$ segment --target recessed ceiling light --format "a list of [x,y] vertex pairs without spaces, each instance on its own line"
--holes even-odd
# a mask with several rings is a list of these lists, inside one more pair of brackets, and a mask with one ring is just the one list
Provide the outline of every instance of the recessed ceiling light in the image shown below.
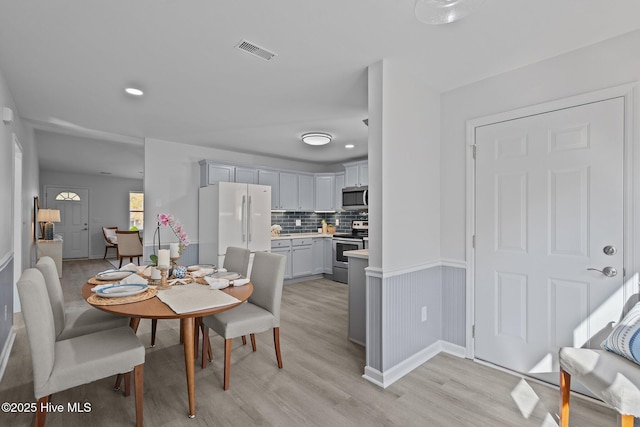
[[347,144],[346,143],[345,148],[350,149],[354,148],[356,146],[353,144]]
[[137,88],[129,87],[127,88],[125,88],[125,92],[131,95],[137,96],[141,96],[145,93],[143,91]]
[[312,145],[323,145],[327,144],[331,141],[332,137],[331,135],[324,133],[309,133],[302,135],[302,141],[307,144]]

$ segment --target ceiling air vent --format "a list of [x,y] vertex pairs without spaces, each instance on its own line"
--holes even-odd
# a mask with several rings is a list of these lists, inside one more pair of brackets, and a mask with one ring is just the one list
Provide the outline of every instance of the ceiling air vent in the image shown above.
[[245,40],[241,40],[239,44],[236,47],[241,50],[268,61],[277,55],[276,54],[254,44]]

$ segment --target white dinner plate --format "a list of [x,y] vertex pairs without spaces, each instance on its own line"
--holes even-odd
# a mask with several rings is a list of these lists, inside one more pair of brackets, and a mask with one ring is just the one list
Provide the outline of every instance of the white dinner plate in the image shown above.
[[238,273],[236,272],[219,272],[211,275],[210,276],[210,277],[222,279],[233,280],[243,277]]
[[100,296],[110,298],[132,296],[144,292],[148,287],[148,285],[138,284],[117,284],[107,287],[101,288],[95,292]]
[[109,270],[96,274],[96,278],[100,280],[120,280],[125,278],[136,272],[129,270],[113,270]]

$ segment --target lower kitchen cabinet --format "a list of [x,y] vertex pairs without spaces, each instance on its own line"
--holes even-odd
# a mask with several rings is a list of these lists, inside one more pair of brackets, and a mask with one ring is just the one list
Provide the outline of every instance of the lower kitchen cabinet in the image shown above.
[[291,240],[273,240],[271,243],[271,252],[280,254],[286,256],[286,262],[284,279],[292,279],[292,259],[291,244]]
[[292,239],[292,277],[294,278],[298,277],[309,276],[313,274],[313,248],[312,239]]
[[333,238],[324,238],[324,255],[323,259],[324,273],[327,274],[333,274]]
[[324,271],[324,256],[325,252],[324,245],[324,241],[330,239],[322,238],[313,238],[312,248],[313,270],[313,274],[322,274]]
[[271,240],[271,252],[285,255],[287,258],[286,264],[285,279],[296,279],[324,274],[332,274],[333,270],[332,262],[333,252],[332,239],[325,237],[303,237],[305,238],[279,239]]

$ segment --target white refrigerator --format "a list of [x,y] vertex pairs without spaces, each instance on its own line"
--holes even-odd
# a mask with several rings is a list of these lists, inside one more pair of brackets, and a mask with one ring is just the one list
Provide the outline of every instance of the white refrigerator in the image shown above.
[[199,189],[199,263],[213,264],[222,267],[227,247],[231,246],[247,248],[252,252],[251,261],[255,252],[262,251],[269,252],[271,248],[270,234],[271,220],[271,186],[226,182],[220,182]]

